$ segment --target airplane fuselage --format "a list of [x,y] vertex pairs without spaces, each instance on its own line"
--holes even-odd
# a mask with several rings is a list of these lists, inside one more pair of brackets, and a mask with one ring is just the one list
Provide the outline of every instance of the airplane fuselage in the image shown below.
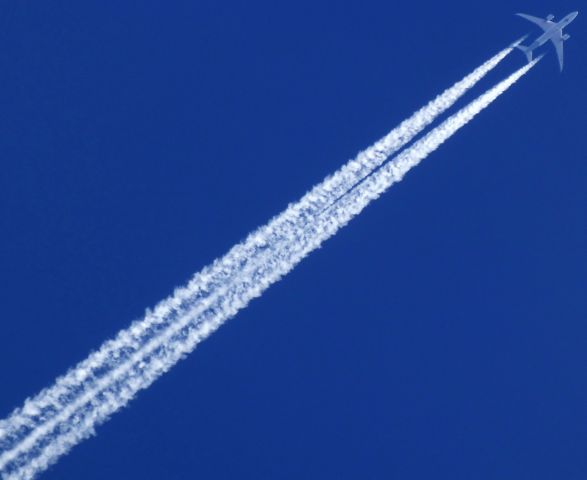
[[563,33],[563,29],[567,27],[577,16],[579,12],[575,11],[567,15],[558,22],[554,22],[554,15],[550,15],[545,19],[522,13],[515,14],[539,26],[542,31],[541,35],[533,41],[531,45],[527,46],[520,44],[514,46],[523,52],[530,63],[533,59],[533,54],[534,50],[548,42],[552,42],[558,58],[560,69],[562,72],[564,61],[564,42],[570,38],[570,35]]
[[528,47],[531,51],[543,45],[554,38],[561,37],[563,29],[573,21],[577,17],[577,12],[573,12],[565,17],[559,22],[550,22],[552,23],[551,27],[547,30]]

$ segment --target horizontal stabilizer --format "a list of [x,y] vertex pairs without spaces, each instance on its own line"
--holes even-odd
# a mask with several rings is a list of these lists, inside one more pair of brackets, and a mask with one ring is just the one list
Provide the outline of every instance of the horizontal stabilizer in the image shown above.
[[533,57],[533,50],[529,48],[522,45],[516,45],[516,48],[522,51],[525,55],[529,63],[532,61]]
[[511,47],[516,47],[522,43],[529,35],[527,34],[517,40],[511,44]]

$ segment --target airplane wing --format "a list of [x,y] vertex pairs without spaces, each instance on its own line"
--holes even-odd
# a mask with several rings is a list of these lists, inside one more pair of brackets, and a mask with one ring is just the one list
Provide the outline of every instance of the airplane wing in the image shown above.
[[534,23],[540,27],[541,29],[545,31],[549,29],[552,24],[552,22],[536,17],[529,15],[521,13],[517,13],[516,15],[521,17],[529,21]]
[[563,37],[559,38],[553,38],[551,39],[555,47],[559,62],[561,72],[563,69],[564,58],[563,53],[563,46],[564,42],[562,38]]

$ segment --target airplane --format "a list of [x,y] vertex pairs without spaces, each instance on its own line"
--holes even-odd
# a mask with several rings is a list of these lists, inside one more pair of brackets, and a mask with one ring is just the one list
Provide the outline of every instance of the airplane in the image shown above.
[[532,62],[533,51],[550,40],[553,42],[559,60],[560,70],[563,71],[563,43],[569,39],[571,35],[563,34],[563,29],[573,21],[578,16],[578,10],[567,15],[560,22],[554,22],[554,15],[549,15],[544,19],[521,13],[517,13],[516,15],[536,24],[545,32],[540,36],[529,46],[517,45],[516,48],[520,49],[526,56],[528,62]]

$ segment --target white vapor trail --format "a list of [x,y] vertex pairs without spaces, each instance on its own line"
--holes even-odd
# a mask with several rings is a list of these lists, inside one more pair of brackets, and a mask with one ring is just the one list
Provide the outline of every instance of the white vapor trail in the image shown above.
[[[334,234],[371,201],[404,176],[407,171],[417,164],[506,90],[532,67],[534,62],[513,74],[443,123],[368,178],[360,185],[324,211],[331,204],[317,200],[307,205],[309,209],[319,206],[319,218],[299,211],[299,204],[289,207],[300,221],[296,223],[291,220],[276,224],[266,238],[254,253],[262,257],[256,261],[240,261],[237,275],[228,275],[223,284],[218,283],[213,295],[201,295],[196,302],[186,297],[187,307],[180,300],[174,317],[161,321],[168,326],[152,334],[136,331],[132,341],[125,336],[129,350],[120,355],[118,363],[114,362],[108,373],[91,372],[92,380],[86,384],[82,383],[71,392],[65,388],[63,402],[58,404],[59,408],[40,418],[32,414],[35,428],[20,437],[18,428],[10,434],[18,440],[0,456],[0,470],[6,478],[31,478],[44,469],[81,440],[91,434],[95,426],[106,420],[109,415],[126,404],[138,391],[148,386],[224,322],[289,271],[305,256]],[[367,174],[380,165],[389,157],[389,153],[372,162]],[[340,197],[344,191],[328,197],[330,202]],[[346,190],[358,182],[356,177]],[[358,179],[365,177],[365,170]],[[5,424],[0,427],[7,431]]]
[[[309,192],[298,202],[289,206],[285,211],[263,227],[249,235],[245,241],[235,246],[223,257],[194,276],[187,286],[177,289],[172,296],[158,304],[153,311],[148,311],[143,319],[134,323],[56,381],[54,385],[25,402],[23,407],[15,410],[10,417],[0,422],[0,450],[11,451],[36,428],[52,418],[106,375],[143,347],[149,341],[160,335],[179,320],[205,308],[212,295],[218,296],[218,288],[241,273],[246,265],[262,262],[271,252],[276,240],[286,240],[298,229],[375,169],[392,154],[404,146],[440,115],[449,108],[511,52],[511,46],[500,52],[418,111],[392,131]],[[4,456],[0,456],[0,471],[4,463]]]

